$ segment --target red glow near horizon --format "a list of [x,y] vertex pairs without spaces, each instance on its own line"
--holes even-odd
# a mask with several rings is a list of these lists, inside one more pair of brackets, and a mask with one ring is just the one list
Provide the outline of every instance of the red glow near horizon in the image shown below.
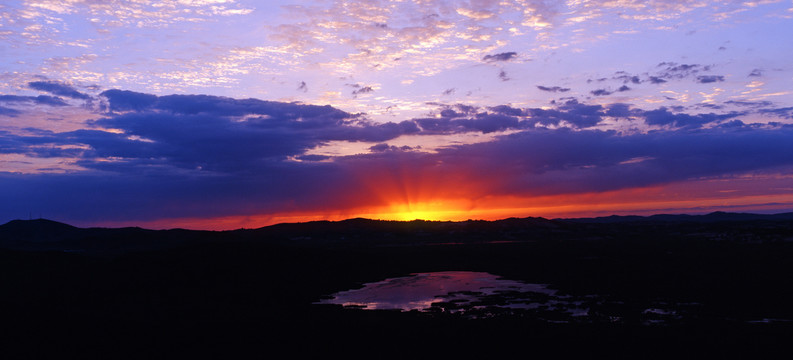
[[[177,218],[138,222],[103,222],[100,226],[138,226],[155,229],[180,228],[208,230],[226,230],[244,228],[256,228],[279,223],[288,223],[324,220],[336,221],[359,217],[372,219],[408,221],[417,219],[436,221],[497,220],[512,217],[533,217],[556,218],[591,217],[614,215],[650,215],[662,213],[679,214],[700,214],[716,211],[726,211],[772,213],[791,211],[793,207],[793,189],[780,189],[780,193],[769,195],[757,190],[757,179],[731,179],[730,181],[716,180],[701,180],[650,187],[594,193],[535,196],[481,196],[474,198],[444,198],[437,195],[447,195],[458,191],[424,183],[419,187],[403,186],[407,183],[393,180],[381,182],[378,201],[383,205],[342,208],[335,210],[296,211],[279,213],[201,218]],[[790,179],[770,177],[762,181],[766,188],[783,184]]]

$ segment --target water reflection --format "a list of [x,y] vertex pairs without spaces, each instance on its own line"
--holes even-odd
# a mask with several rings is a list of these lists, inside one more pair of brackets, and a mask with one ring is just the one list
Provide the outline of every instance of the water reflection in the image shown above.
[[[371,310],[382,309],[414,311],[443,316],[450,314],[467,318],[518,317],[547,322],[576,323],[629,323],[649,325],[661,325],[685,322],[689,319],[697,319],[702,311],[702,304],[694,302],[671,302],[667,300],[649,299],[645,302],[627,302],[608,295],[561,295],[544,284],[536,284],[504,279],[490,273],[463,271],[445,271],[443,272],[415,273],[408,276],[387,279],[377,282],[363,284],[362,288],[338,292],[316,303],[341,305],[345,307]],[[769,318],[749,322],[762,323],[793,322],[787,319]]]
[[451,312],[462,312],[497,307],[508,309],[531,309],[545,307],[558,307],[560,303],[555,291],[542,284],[533,284],[499,278],[498,276],[482,272],[456,271],[446,271],[444,272],[416,273],[409,276],[388,279],[378,282],[364,284],[363,288],[339,292],[326,299],[320,300],[319,304],[335,304],[366,309],[386,309]]

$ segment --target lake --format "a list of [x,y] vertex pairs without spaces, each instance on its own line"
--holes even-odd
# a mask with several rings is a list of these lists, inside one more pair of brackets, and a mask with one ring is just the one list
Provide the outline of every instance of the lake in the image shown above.
[[556,290],[550,288],[545,284],[537,284],[505,279],[489,273],[465,271],[444,271],[440,272],[415,273],[402,277],[391,278],[376,282],[363,284],[362,288],[341,291],[321,300],[316,304],[334,304],[346,307],[370,310],[393,310],[466,314],[472,317],[486,317],[499,313],[530,310],[562,313],[567,316],[582,316],[587,314],[587,308],[581,308],[581,301],[573,301],[569,296],[558,296]]

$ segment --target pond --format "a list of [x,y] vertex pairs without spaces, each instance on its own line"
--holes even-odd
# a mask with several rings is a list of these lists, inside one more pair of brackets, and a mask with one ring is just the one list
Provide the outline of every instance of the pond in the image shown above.
[[465,314],[472,317],[486,317],[498,313],[528,310],[563,313],[567,316],[579,316],[587,314],[587,309],[579,307],[580,303],[566,297],[556,295],[557,291],[549,288],[546,284],[536,284],[504,279],[490,273],[465,271],[444,271],[442,272],[415,273],[408,276],[392,278],[377,282],[363,284],[362,288],[343,291],[333,294],[328,298],[320,300],[317,304],[334,304],[346,307],[370,310],[393,310]]

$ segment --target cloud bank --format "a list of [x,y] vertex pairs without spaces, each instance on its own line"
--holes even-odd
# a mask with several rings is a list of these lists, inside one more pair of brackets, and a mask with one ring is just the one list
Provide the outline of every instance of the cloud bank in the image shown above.
[[[709,177],[735,176],[754,171],[785,171],[793,166],[793,126],[782,123],[747,124],[740,120],[748,114],[790,114],[789,109],[768,109],[769,103],[754,104],[747,112],[709,113],[686,113],[663,107],[646,111],[627,104],[597,105],[571,100],[556,102],[549,108],[518,108],[507,105],[481,108],[463,104],[443,106],[438,116],[383,123],[327,106],[201,95],[156,95],[120,90],[107,90],[97,98],[97,115],[84,129],[62,132],[28,128],[24,133],[0,131],[0,156],[23,156],[29,161],[56,158],[77,166],[80,170],[41,169],[33,172],[0,171],[0,185],[4,188],[0,217],[14,218],[33,210],[60,219],[78,221],[148,221],[166,218],[195,217],[205,218],[291,212],[323,212],[381,206],[418,192],[434,198],[482,198],[496,196],[527,197],[623,190]],[[432,148],[393,145],[401,139],[424,136],[447,137],[446,143]],[[316,154],[311,151],[336,143],[367,144],[360,153]],[[51,98],[2,96],[0,100],[12,103],[53,102],[59,109],[64,106]],[[455,137],[468,134],[491,134],[490,140],[475,142],[454,141]],[[608,127],[619,122],[631,124],[633,131]],[[25,110],[13,110],[0,116],[21,116]]]

